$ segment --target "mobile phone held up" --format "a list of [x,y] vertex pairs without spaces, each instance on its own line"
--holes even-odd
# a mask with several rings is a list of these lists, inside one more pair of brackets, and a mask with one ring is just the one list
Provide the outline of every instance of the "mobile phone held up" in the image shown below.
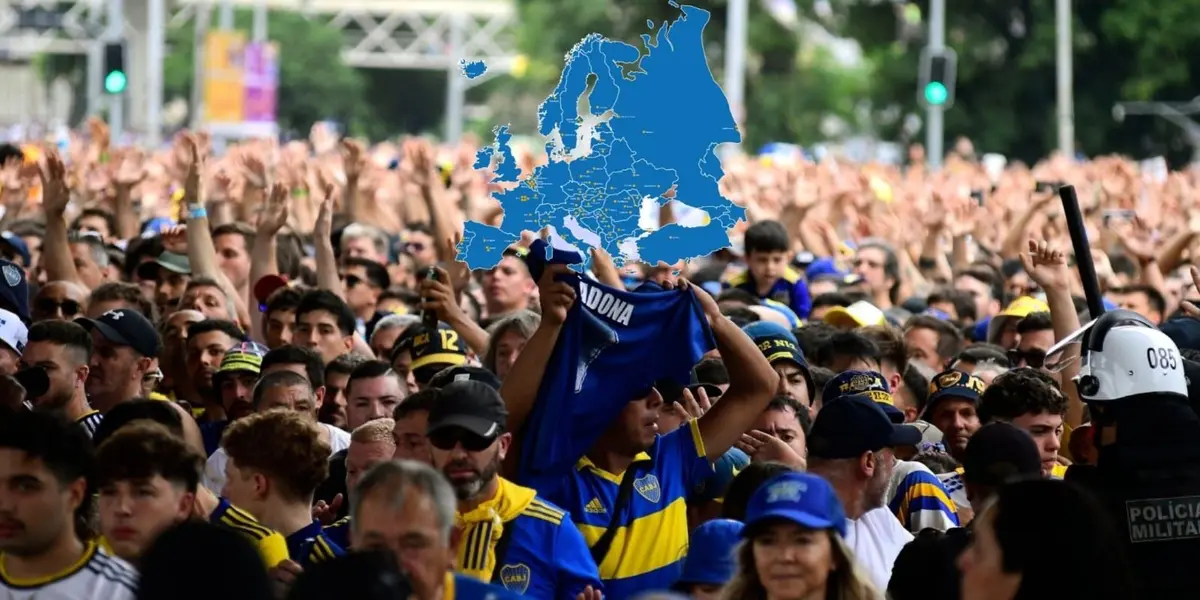
[[[438,325],[438,317],[435,310],[425,309],[423,308],[421,312],[421,321],[427,332],[432,332],[436,330]],[[429,279],[434,281],[438,281],[438,273],[436,267],[431,266],[425,271],[423,279]],[[422,304],[429,302],[430,298],[422,296]]]
[[1060,182],[1037,181],[1035,184],[1035,192],[1040,194],[1049,193],[1057,193],[1058,189],[1062,187],[1065,183],[1058,181]]
[[1133,221],[1136,217],[1136,211],[1129,209],[1122,209],[1118,210],[1105,210],[1102,214],[1102,222],[1106,227],[1111,224],[1117,222],[1126,222]]
[[970,197],[975,201],[978,206],[982,207],[985,202],[985,198],[984,191],[980,189],[970,191]]

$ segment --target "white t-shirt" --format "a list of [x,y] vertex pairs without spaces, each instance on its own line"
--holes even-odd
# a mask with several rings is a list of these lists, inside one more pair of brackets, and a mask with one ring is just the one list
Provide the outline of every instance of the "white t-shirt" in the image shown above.
[[138,574],[130,564],[117,557],[110,555],[95,543],[89,543],[79,561],[58,574],[32,581],[24,581],[11,578],[4,570],[0,560],[0,598],[10,600],[135,600]]
[[[225,469],[228,458],[223,447],[217,449],[207,460],[204,476],[203,485],[219,497],[225,484]],[[331,449],[331,455],[347,448],[350,444],[350,433],[328,424],[319,423],[328,433],[329,442]]]
[[903,547],[914,539],[912,534],[904,528],[887,507],[881,507],[869,511],[856,520],[847,519],[847,534],[844,541],[853,552],[855,558],[879,590],[883,591],[887,590],[894,562]]

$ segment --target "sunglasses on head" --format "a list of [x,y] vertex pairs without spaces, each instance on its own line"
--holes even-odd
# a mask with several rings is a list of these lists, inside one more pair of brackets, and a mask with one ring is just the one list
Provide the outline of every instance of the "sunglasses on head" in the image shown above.
[[1007,352],[1008,359],[1012,367],[1016,368],[1022,366],[1026,366],[1034,368],[1043,368],[1046,358],[1046,352],[1039,350],[1029,350],[1023,351],[1016,349],[1012,349]]
[[474,434],[464,429],[449,427],[428,434],[429,443],[437,449],[447,451],[452,450],[461,443],[462,447],[469,452],[479,452],[485,450],[493,444],[496,438],[488,438]]
[[64,300],[61,302],[46,298],[35,300],[35,305],[38,311],[42,313],[54,313],[61,309],[63,315],[69,317],[74,316],[80,313],[80,304],[73,300]]

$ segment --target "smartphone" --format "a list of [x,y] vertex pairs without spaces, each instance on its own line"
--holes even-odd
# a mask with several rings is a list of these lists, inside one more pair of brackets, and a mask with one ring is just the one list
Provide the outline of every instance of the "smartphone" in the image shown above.
[[984,190],[972,190],[970,193],[970,197],[976,202],[978,206],[982,207],[985,202]]
[[1117,210],[1111,209],[1109,210],[1105,210],[1102,214],[1103,223],[1106,225],[1113,222],[1128,221],[1133,221],[1136,217],[1136,211],[1129,209],[1121,209]]
[[1054,193],[1064,184],[1061,182],[1055,182],[1037,181],[1035,185],[1035,193]]
[[[421,314],[422,324],[428,332],[436,331],[438,323],[438,317],[435,310],[422,309]],[[438,275],[436,267],[430,266],[425,272],[423,279],[430,279],[434,281],[438,281]],[[429,301],[429,297],[422,297],[422,304]]]

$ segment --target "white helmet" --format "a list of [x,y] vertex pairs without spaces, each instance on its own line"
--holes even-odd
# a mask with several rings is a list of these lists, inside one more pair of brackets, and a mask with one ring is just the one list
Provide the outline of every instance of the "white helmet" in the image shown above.
[[1117,310],[1107,312],[1079,331],[1083,336],[1082,362],[1079,374],[1074,380],[1080,395],[1085,401],[1113,401],[1146,394],[1172,394],[1187,397],[1187,382],[1184,371],[1183,360],[1175,343],[1145,318],[1130,311]]

